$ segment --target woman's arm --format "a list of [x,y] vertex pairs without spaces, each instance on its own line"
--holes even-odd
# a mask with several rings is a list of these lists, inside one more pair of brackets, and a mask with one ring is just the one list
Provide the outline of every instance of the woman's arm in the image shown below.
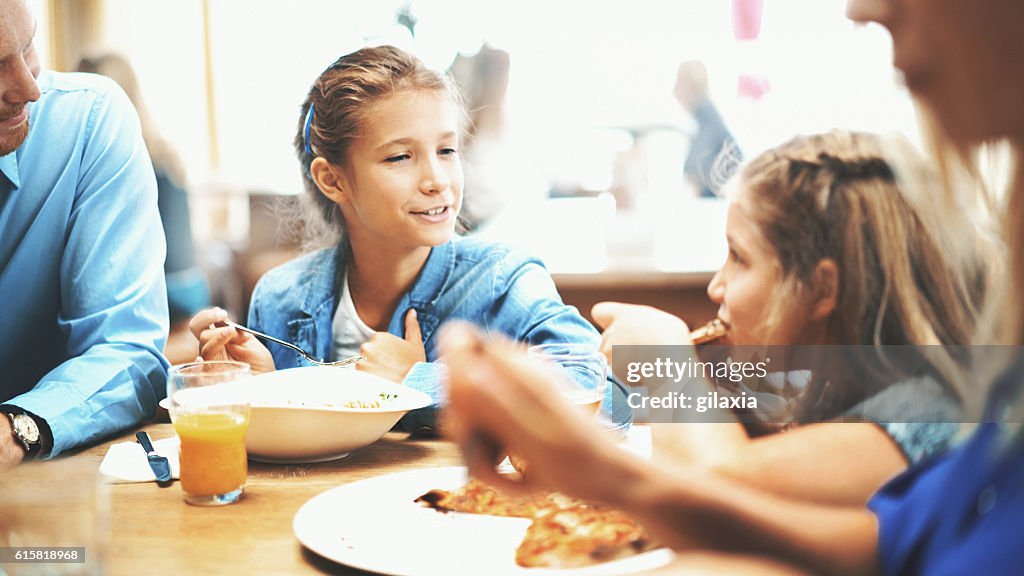
[[656,571],[655,574],[685,574],[689,576],[804,576],[810,573],[767,557],[699,550],[694,551],[677,551],[675,559],[665,567]]
[[[659,466],[632,456],[605,440],[602,429],[589,414],[566,403],[559,395],[550,393],[548,370],[505,342],[484,342],[466,327],[452,327],[442,343],[451,369],[448,432],[461,446],[473,475],[511,492],[550,487],[584,499],[607,503],[635,516],[665,542],[679,549],[706,548],[723,551],[774,555],[818,573],[862,574],[876,572],[877,529],[873,515],[863,509],[842,509],[805,503],[796,503],[697,468]],[[531,464],[529,476],[520,483],[496,474],[492,456],[503,449],[519,454]]]
[[874,516],[864,508],[842,508],[790,501],[708,473],[669,471],[632,458],[622,459],[604,467],[618,470],[618,488],[608,493],[608,503],[633,515],[667,544],[678,549],[706,549],[745,554],[768,555],[805,568],[815,574],[872,574],[878,571],[876,558],[877,528]]
[[832,505],[863,506],[874,492],[889,479],[906,469],[908,463],[901,450],[886,432],[876,424],[835,422],[805,425],[785,432],[752,439],[748,437],[741,425],[732,423],[665,424],[653,426],[658,458],[703,466],[721,475],[755,487],[766,492],[793,499]]

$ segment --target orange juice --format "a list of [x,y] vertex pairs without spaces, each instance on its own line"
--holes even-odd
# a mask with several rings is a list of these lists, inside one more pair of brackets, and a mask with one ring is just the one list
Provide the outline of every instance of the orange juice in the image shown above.
[[226,412],[208,412],[204,413],[186,413],[176,416],[174,427],[181,441],[180,456],[180,478],[183,490],[187,495],[200,496],[210,496],[229,493],[243,487],[247,476],[247,458],[244,439],[248,424],[248,415]]

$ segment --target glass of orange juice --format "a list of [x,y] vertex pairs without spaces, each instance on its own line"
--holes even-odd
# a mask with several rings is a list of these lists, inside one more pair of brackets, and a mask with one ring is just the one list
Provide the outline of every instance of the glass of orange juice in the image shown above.
[[168,380],[169,413],[180,441],[180,480],[186,502],[193,505],[214,506],[234,503],[241,497],[247,476],[247,456],[244,441],[249,422],[250,405],[243,380],[251,374],[249,364],[230,361],[205,361],[171,367]]

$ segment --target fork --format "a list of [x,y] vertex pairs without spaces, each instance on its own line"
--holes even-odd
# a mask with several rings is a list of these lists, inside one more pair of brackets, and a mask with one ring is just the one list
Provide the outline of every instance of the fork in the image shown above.
[[229,320],[225,320],[221,322],[226,325],[242,331],[247,332],[255,336],[275,343],[293,350],[310,362],[319,366],[325,366],[340,367],[347,366],[366,359],[364,355],[357,355],[349,357],[339,361],[329,362],[314,357],[301,348],[291,343],[276,338],[252,329]]

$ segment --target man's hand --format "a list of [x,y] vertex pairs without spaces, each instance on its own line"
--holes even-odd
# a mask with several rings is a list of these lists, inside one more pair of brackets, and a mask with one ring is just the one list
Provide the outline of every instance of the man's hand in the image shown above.
[[5,415],[0,415],[0,472],[13,468],[22,462],[26,455],[25,448],[15,438],[12,431],[9,418]]
[[356,365],[358,370],[371,373],[401,384],[412,367],[418,362],[426,362],[425,350],[415,309],[409,309],[405,321],[405,338],[399,338],[387,332],[377,332],[361,346],[360,353],[367,358]]

